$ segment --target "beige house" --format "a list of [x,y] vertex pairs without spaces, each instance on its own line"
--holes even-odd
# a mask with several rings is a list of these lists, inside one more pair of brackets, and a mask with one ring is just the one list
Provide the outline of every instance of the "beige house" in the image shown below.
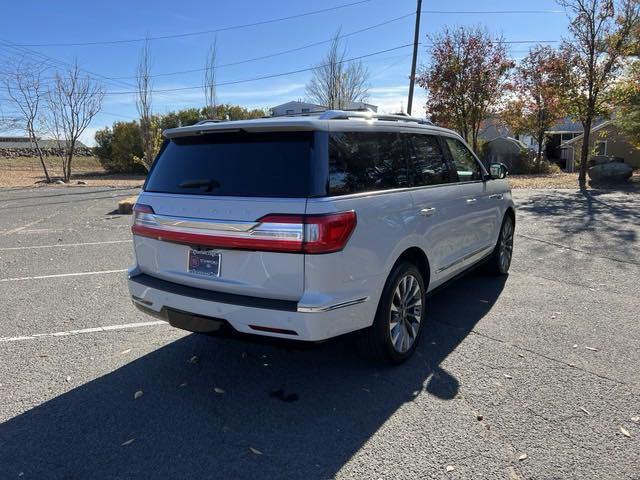
[[[629,164],[635,168],[640,168],[640,150],[632,145],[611,119],[598,125],[591,130],[589,149],[592,155],[601,155],[619,157],[623,158],[625,163]],[[582,146],[583,134],[561,144],[563,158],[567,159],[567,171],[575,171],[575,160],[579,159]]]

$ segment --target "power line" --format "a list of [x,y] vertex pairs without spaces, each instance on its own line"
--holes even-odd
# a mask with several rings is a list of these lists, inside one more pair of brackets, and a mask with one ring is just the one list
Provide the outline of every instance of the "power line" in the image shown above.
[[238,25],[222,27],[216,29],[184,33],[159,36],[142,37],[130,39],[81,42],[57,43],[35,44],[19,44],[19,46],[30,47],[59,47],[82,46],[109,45],[143,42],[149,40],[149,41],[189,37],[245,28],[286,21],[337,10],[370,2],[374,0],[359,0],[359,1],[293,15]]
[[[28,48],[18,46],[12,42],[6,40],[0,39],[0,48],[14,55],[16,51],[22,55],[26,55],[49,62],[54,65],[62,66],[68,68],[73,66],[72,64],[56,58]],[[80,67],[78,67],[80,71],[82,71],[92,76],[100,78],[109,83],[130,88],[136,88],[133,84],[117,80],[113,80],[105,76]],[[7,50],[7,48],[11,49],[13,50]]]
[[[216,69],[234,66],[271,58],[299,51],[307,49],[334,41],[335,37],[330,39],[324,40],[285,50],[264,55],[222,64],[216,65]],[[415,11],[407,14],[348,33],[340,35],[337,38],[344,38],[352,36],[392,23],[415,15]],[[153,77],[159,77],[201,72],[206,68],[198,68],[171,72],[167,72],[151,75]],[[135,79],[135,76],[123,76],[121,77],[107,77],[113,80]]]
[[[222,82],[216,83],[216,86],[221,86],[232,85],[274,78],[291,75],[299,73],[311,71],[326,65],[317,65],[317,66],[301,69],[273,74],[238,80]],[[398,46],[343,60],[336,63],[344,63],[369,57],[405,48],[409,46],[413,46],[413,43],[410,43]],[[166,89],[161,89],[153,90],[153,93],[166,93],[199,89],[201,89],[202,85],[187,87],[181,87]],[[114,92],[105,92],[105,95],[128,95],[138,93],[135,91],[118,91]]]
[[565,12],[561,10],[421,10],[422,13],[429,14],[564,14]]
[[[79,42],[66,42],[50,43],[28,44],[15,44],[16,46],[25,47],[73,47],[107,45],[113,45],[143,42],[147,40],[151,41],[190,37],[241,29],[281,22],[328,12],[362,4],[370,2],[374,0],[362,0],[354,2],[303,13],[255,22],[224,27],[208,30],[158,36],[140,37],[127,39]],[[559,10],[422,10],[421,12],[427,14],[543,14],[562,14],[566,12]]]

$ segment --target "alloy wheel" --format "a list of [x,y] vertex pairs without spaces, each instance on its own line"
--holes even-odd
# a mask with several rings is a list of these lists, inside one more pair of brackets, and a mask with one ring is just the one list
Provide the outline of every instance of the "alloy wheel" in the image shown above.
[[415,342],[419,331],[422,314],[422,308],[423,294],[421,285],[414,275],[406,274],[399,282],[394,292],[391,304],[389,326],[391,341],[394,349],[400,353],[404,353],[408,351]]
[[502,230],[500,240],[499,256],[500,268],[503,272],[507,272],[511,262],[513,250],[513,239],[514,235],[513,222],[508,215],[505,219]]

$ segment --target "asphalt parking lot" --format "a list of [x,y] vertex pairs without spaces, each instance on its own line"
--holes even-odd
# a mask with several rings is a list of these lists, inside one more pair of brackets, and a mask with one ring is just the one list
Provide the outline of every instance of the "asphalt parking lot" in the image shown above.
[[518,218],[514,264],[506,280],[471,274],[429,299],[429,327],[414,358],[398,369],[374,365],[356,355],[344,339],[308,349],[210,338],[175,330],[136,311],[128,298],[124,271],[133,262],[128,217],[112,214],[118,199],[131,195],[132,190],[105,188],[0,189],[0,478],[38,479],[211,478],[504,478],[511,479],[640,478],[640,231],[640,194],[624,193],[517,190]]

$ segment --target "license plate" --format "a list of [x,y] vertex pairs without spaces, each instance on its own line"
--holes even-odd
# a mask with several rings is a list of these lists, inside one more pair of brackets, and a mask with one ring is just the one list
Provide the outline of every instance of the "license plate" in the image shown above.
[[188,272],[200,275],[214,277],[219,277],[220,273],[220,253],[210,250],[198,250],[190,247],[188,262]]

